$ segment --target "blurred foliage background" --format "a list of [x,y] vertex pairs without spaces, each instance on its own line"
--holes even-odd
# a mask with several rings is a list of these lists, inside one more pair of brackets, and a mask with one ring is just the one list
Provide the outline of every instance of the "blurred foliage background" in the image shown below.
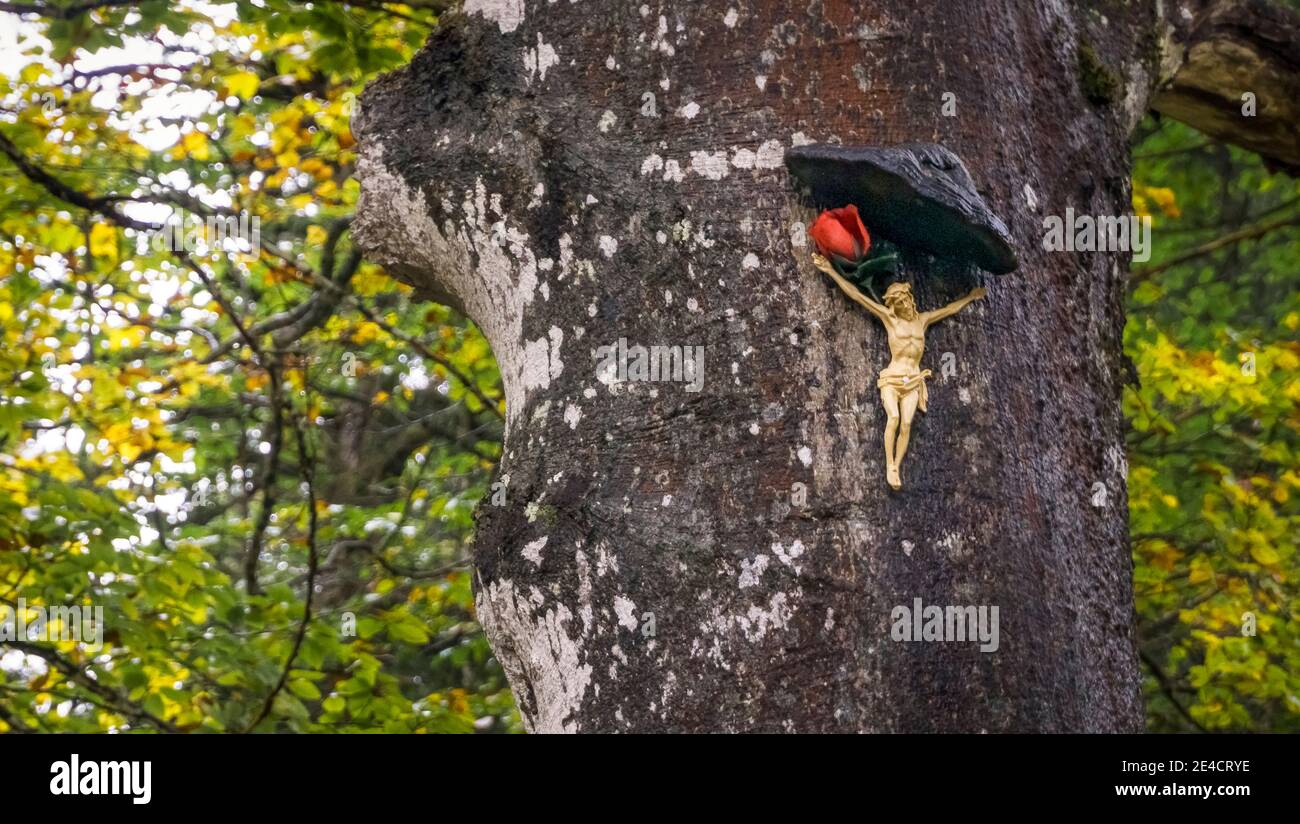
[[[6,42],[0,84],[0,274],[0,604],[103,606],[107,627],[102,650],[75,643],[0,642],[0,727],[12,730],[514,731],[519,726],[507,685],[475,622],[466,557],[474,504],[485,495],[503,429],[497,370],[486,343],[466,319],[443,307],[415,299],[350,247],[349,224],[357,193],[349,119],[364,82],[407,61],[435,24],[438,5],[262,1],[231,4],[119,3],[57,19],[0,15]],[[199,221],[246,214],[258,218],[258,237],[222,237]],[[158,237],[183,243],[152,242],[158,225],[180,227]]]
[[1160,731],[1300,731],[1300,508],[1296,507],[1300,486],[1300,335],[1300,184],[1285,173],[1270,173],[1256,155],[1216,142],[1177,122],[1148,120],[1139,131],[1134,149],[1134,201],[1136,210],[1154,217],[1152,260],[1133,266],[1125,345],[1140,382],[1126,391],[1131,536],[1133,544],[1139,649],[1145,671],[1148,729]]
[[[348,230],[357,192],[349,119],[366,80],[408,61],[448,2],[315,2],[108,2],[45,4],[43,14],[0,14],[0,605],[104,607],[104,645],[0,637],[0,731],[519,731],[509,691],[474,619],[467,562],[473,508],[488,490],[503,426],[498,373],[484,340],[463,316],[410,294],[352,249]],[[1155,217],[1153,260],[1135,268],[1126,343],[1137,381],[1128,391],[1131,514],[1140,641],[1151,730],[1300,730],[1297,579],[1298,279],[1300,196],[1295,180],[1172,122],[1145,123],[1135,149],[1134,207]],[[198,221],[256,216],[259,234],[224,237]],[[1242,635],[1245,614],[1256,615],[1256,635]]]

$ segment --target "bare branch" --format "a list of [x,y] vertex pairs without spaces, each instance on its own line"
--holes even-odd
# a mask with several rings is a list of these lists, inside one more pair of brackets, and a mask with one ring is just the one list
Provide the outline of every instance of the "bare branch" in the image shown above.
[[314,487],[314,458],[308,456],[305,434],[300,420],[294,425],[299,454],[300,474],[307,491],[308,527],[308,572],[305,584],[304,613],[296,633],[294,642],[277,683],[267,696],[259,714],[244,732],[251,732],[269,715],[275,698],[285,685],[289,674],[300,650],[308,627],[312,619],[312,607],[316,576],[318,570],[316,497]]
[[1232,244],[1261,237],[1279,228],[1300,225],[1300,215],[1264,224],[1250,226],[1215,239],[1199,246],[1158,265],[1134,270],[1130,276],[1129,283],[1130,289],[1159,273],[1186,262],[1211,253]]

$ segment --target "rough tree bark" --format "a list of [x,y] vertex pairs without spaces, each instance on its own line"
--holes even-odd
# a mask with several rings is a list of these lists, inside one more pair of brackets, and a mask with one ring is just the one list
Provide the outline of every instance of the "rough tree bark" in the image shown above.
[[[362,148],[358,241],[393,274],[464,311],[485,331],[502,369],[508,420],[500,469],[505,503],[481,505],[475,553],[478,613],[532,730],[1135,731],[1142,723],[1134,648],[1120,392],[1126,371],[1121,348],[1126,255],[1046,253],[1040,243],[1044,214],[1129,212],[1127,137],[1161,76],[1161,32],[1187,32],[1154,3],[978,2],[732,0],[728,3],[468,0],[409,66],[369,87],[356,125]],[[804,227],[814,214],[781,163],[785,149],[806,141],[887,145],[910,140],[939,141],[962,157],[991,207],[1010,225],[1022,263],[1017,274],[985,279],[990,298],[930,330],[925,365],[935,369],[927,414],[918,417],[898,494],[885,487],[876,374],[888,360],[883,331],[811,267]],[[998,605],[1001,647],[986,655],[973,644],[893,642],[890,610],[920,597],[926,605]],[[593,351],[618,342],[704,347],[702,391],[676,383],[602,381]],[[909,264],[922,310],[953,300],[979,282],[971,271],[944,261]]]

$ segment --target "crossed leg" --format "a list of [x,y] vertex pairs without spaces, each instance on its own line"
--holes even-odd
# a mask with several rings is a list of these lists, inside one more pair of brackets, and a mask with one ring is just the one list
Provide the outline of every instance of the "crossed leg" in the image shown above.
[[884,436],[884,444],[886,460],[887,481],[892,488],[896,489],[901,488],[901,482],[895,457],[895,441],[900,422],[900,401],[897,390],[891,386],[882,386],[880,390],[881,400],[887,416],[887,420]]
[[916,389],[905,394],[900,401],[900,426],[895,449],[895,470],[900,466],[909,444],[911,424],[919,404],[920,394]]

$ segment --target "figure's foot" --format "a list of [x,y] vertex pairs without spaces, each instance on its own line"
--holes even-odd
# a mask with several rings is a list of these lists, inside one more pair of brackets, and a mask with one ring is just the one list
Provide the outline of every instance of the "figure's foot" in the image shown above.
[[893,465],[887,466],[887,481],[890,487],[897,490],[902,488],[900,475],[898,466]]

